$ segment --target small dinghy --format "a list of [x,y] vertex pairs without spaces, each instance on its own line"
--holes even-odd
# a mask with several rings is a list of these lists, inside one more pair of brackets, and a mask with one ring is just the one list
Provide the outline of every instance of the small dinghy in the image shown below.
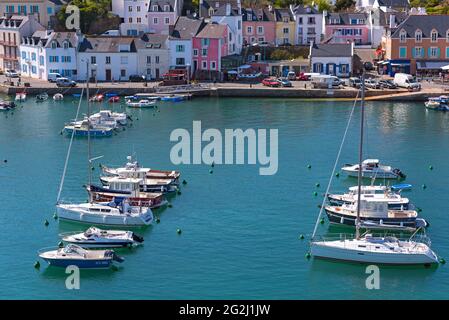
[[63,242],[77,245],[84,248],[115,248],[135,246],[142,244],[144,240],[143,237],[139,236],[135,234],[131,231],[113,230],[103,230],[95,227],[91,227],[84,232],[73,234],[61,234]]
[[165,96],[161,98],[161,101],[174,102],[178,102],[186,100],[190,98],[189,95],[174,94],[172,95]]
[[97,94],[95,95],[88,100],[91,102],[103,102],[104,98],[104,95],[102,94]]
[[42,94],[38,94],[36,97],[36,102],[42,102],[48,100],[48,96],[49,97],[47,93],[40,93]]
[[[382,179],[399,179],[407,177],[401,170],[396,168],[392,168],[391,166],[381,165],[379,159],[367,159],[362,162],[362,177],[371,179],[375,178]],[[346,164],[342,169],[348,176],[357,177],[359,170],[359,164]]]
[[8,101],[0,101],[0,111],[8,111],[14,109],[16,106],[14,102]]
[[397,191],[410,190],[412,189],[412,185],[411,184],[407,184],[405,183],[403,184],[398,184],[391,186],[391,190],[393,191]]
[[21,93],[16,93],[15,100],[21,102],[26,101],[27,95],[25,92],[19,92]]
[[120,101],[120,97],[118,96],[113,96],[109,98],[108,102],[111,103],[119,103]]
[[445,111],[449,111],[449,97],[447,96],[441,96],[437,97],[432,97],[428,99],[429,100],[425,102],[425,107],[428,109],[432,110]]
[[155,101],[151,101],[147,99],[143,99],[138,101],[133,101],[129,100],[126,102],[127,106],[133,108],[151,108],[156,106]]
[[54,250],[44,251],[46,249],[39,250],[39,257],[46,261],[50,266],[65,267],[72,265],[85,269],[89,269],[110,268],[114,260],[121,263],[125,260],[121,257],[117,256],[112,250],[87,250],[76,245],[70,244],[65,247]]
[[58,93],[54,95],[53,98],[54,101],[62,101],[64,98],[63,94],[59,93]]

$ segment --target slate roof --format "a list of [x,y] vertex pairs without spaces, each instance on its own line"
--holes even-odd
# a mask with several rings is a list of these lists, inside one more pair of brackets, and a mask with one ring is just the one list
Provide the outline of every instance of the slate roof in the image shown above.
[[351,57],[352,55],[352,46],[349,42],[349,44],[314,44],[312,48],[311,55],[313,57]]
[[421,29],[423,38],[430,38],[430,34],[433,29],[437,29],[439,37],[446,37],[446,33],[449,29],[449,15],[410,15],[407,19],[400,24],[392,35],[391,38],[399,38],[400,30],[405,30],[407,34],[407,37],[414,37],[416,29]]
[[200,4],[199,11],[199,16],[202,17],[206,18],[210,18],[209,9],[212,8],[214,9],[214,14],[217,9],[224,10],[219,8],[224,8],[225,11],[226,5],[227,3],[231,4],[231,8],[234,9],[238,10],[238,1],[236,0],[203,0],[203,4]]
[[163,50],[168,49],[167,43],[168,35],[156,34],[150,34],[148,33],[143,35],[140,39],[135,39],[135,44],[137,49],[159,49]]
[[307,6],[299,5],[293,8],[293,12],[297,15],[312,14],[320,14],[320,12],[313,6]]
[[270,21],[275,21],[274,13],[272,12],[267,8],[246,8],[242,9],[242,21],[263,21],[267,22]]
[[84,38],[84,39],[80,45],[79,52],[97,52],[116,53],[120,52],[119,47],[121,45],[130,45],[130,52],[136,52],[135,38],[131,37],[106,37],[102,36],[100,37],[88,37]]
[[290,10],[288,9],[274,9],[275,19],[278,22],[282,22],[284,17],[288,17],[289,19],[289,21],[294,21],[294,18]]
[[173,29],[170,34],[171,38],[183,40],[189,40],[197,34],[205,25],[204,20],[200,19],[192,19],[185,16],[180,16],[176,21]]
[[328,14],[327,19],[327,23],[330,25],[336,25],[335,23],[331,23],[331,19],[335,19],[339,18],[341,22],[337,25],[350,25],[351,20],[354,19],[364,19],[366,24],[368,17],[369,16],[365,13],[357,13],[353,12],[355,13],[332,13]]
[[165,12],[164,8],[166,4],[170,6],[170,11],[168,12],[174,12],[174,10],[175,0],[151,0],[149,5],[148,12],[155,12],[157,11],[153,11],[153,6],[157,5],[158,7],[157,13],[158,12]]
[[378,0],[378,4],[381,6],[391,7],[398,8],[409,8],[410,6],[409,0]]
[[196,37],[201,38],[215,38],[217,39],[222,38],[223,35],[227,29],[227,26],[213,23],[209,23],[198,33]]

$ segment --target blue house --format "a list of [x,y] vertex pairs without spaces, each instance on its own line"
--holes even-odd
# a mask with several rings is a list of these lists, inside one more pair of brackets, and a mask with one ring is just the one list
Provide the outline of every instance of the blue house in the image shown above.
[[353,71],[353,65],[354,47],[353,43],[323,44],[316,44],[312,43],[310,47],[309,56],[311,71],[315,73],[334,75],[340,77],[349,77]]

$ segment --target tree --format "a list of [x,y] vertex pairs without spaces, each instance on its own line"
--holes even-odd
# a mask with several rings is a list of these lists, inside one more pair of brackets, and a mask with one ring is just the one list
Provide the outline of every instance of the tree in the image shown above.
[[340,11],[351,8],[352,7],[355,5],[355,0],[337,0],[335,4],[335,7],[336,11]]
[[329,11],[333,8],[328,0],[316,0],[315,3],[318,7],[318,9],[320,12],[325,11],[323,10]]

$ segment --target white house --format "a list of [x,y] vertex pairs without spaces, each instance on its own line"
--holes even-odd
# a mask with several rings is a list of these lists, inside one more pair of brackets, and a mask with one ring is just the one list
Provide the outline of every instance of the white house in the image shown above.
[[150,0],[121,0],[123,3],[123,11],[122,22],[120,26],[120,30],[122,35],[135,36],[140,35],[144,33],[149,31],[149,23],[148,12],[149,8]]
[[85,37],[80,44],[77,58],[78,70],[78,80],[87,80],[87,63],[89,63],[89,78],[94,78],[98,81],[119,81],[128,80],[130,75],[138,75],[138,60],[136,46],[135,42],[136,38],[132,37],[118,37],[103,36],[99,37]]
[[322,34],[324,34],[323,25],[323,14],[319,12],[318,7],[309,6],[305,6],[299,5],[295,7],[290,6],[290,10],[291,10],[295,18],[296,30],[295,39],[295,43],[299,45],[309,45],[312,41],[316,43],[320,43],[321,41]]
[[310,64],[312,72],[317,73],[340,76],[343,77],[349,77],[353,70],[354,42],[349,43],[339,44],[317,44],[311,43],[310,47],[309,56]]
[[55,32],[48,30],[46,31],[37,31],[31,36],[22,38],[20,49],[20,59],[22,76],[44,80],[48,80],[48,73],[58,73],[66,77],[77,80],[77,48],[82,36],[73,32]]
[[182,16],[177,19],[175,24],[170,31],[169,41],[170,61],[170,68],[176,69],[183,68],[189,68],[191,73],[192,61],[192,38],[198,34],[204,27],[205,23],[203,19],[192,19],[188,17]]
[[138,60],[138,74],[143,75],[148,79],[160,79],[168,72],[170,64],[170,54],[168,40],[168,35],[152,34],[145,34],[140,38],[135,41],[137,50]]
[[220,4],[213,13],[211,11],[211,16],[210,21],[217,23],[221,25],[227,25],[229,33],[228,38],[228,43],[229,47],[228,49],[229,55],[240,54],[242,50],[243,42],[242,12],[241,7],[240,1],[237,1],[237,6],[233,6],[229,3]]

